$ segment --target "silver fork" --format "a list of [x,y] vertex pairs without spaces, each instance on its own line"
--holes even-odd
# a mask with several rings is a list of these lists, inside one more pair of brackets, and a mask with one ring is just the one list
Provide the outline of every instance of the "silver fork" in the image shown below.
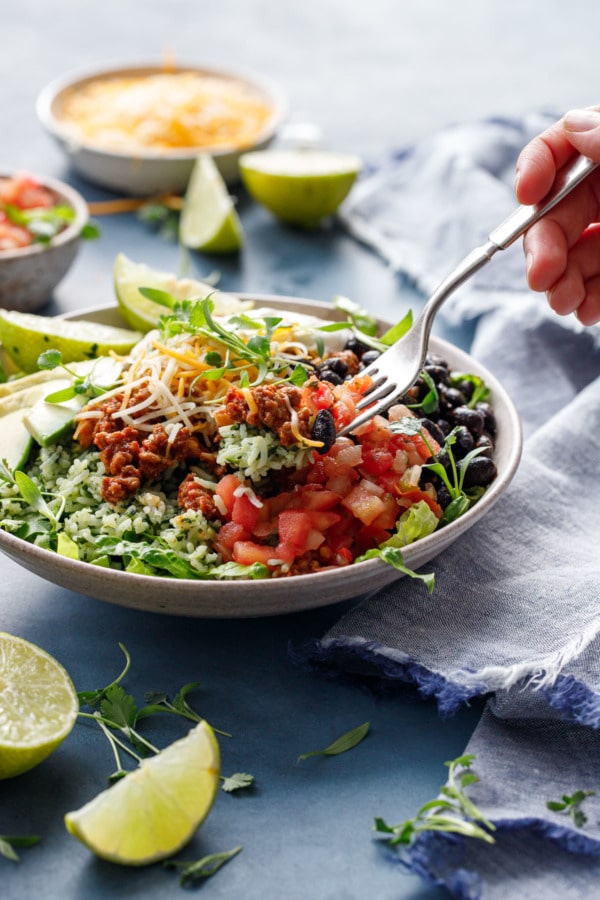
[[417,379],[425,362],[429,337],[434,318],[441,306],[452,293],[490,260],[498,250],[504,250],[523,234],[527,228],[543,216],[557,204],[596,168],[597,164],[585,157],[577,156],[561,169],[550,192],[540,204],[532,206],[519,206],[490,234],[486,243],[475,249],[465,257],[438,287],[430,297],[409,331],[397,342],[360,373],[373,377],[373,384],[358,404],[356,409],[365,411],[337,433],[341,435],[351,432],[374,416],[383,412],[396,400],[400,398]]

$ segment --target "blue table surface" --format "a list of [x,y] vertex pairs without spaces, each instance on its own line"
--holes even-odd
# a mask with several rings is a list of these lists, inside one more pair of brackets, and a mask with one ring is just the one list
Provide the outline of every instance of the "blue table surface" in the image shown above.
[[[256,777],[255,789],[242,795],[220,792],[211,815],[182,856],[193,858],[243,845],[243,853],[200,888],[210,898],[357,900],[368,895],[379,900],[432,900],[447,894],[404,872],[372,837],[374,816],[400,822],[433,796],[444,779],[444,762],[461,753],[482,711],[478,703],[447,721],[407,687],[392,693],[306,671],[291,660],[289,648],[324,633],[350,604],[262,620],[202,621],[140,613],[75,594],[50,584],[3,557],[0,561],[0,628],[40,644],[64,664],[79,690],[103,686],[121,669],[120,641],[126,645],[134,661],[125,685],[141,703],[146,690],[163,690],[172,695],[185,682],[200,681],[193,703],[211,723],[233,735],[220,741],[224,774],[245,770]],[[470,0],[456,5],[433,0],[407,8],[394,0],[308,0],[302,4],[225,0],[217,4],[194,4],[191,0],[82,4],[72,0],[22,1],[2,10],[0,29],[0,107],[4,124],[0,147],[0,167],[25,168],[66,178],[92,201],[110,196],[77,178],[35,119],[35,97],[46,82],[69,70],[116,61],[155,59],[170,51],[179,59],[257,68],[279,81],[288,94],[293,118],[318,122],[329,146],[371,157],[420,138],[448,123],[496,114],[518,115],[532,109],[563,109],[597,100],[596,33],[587,1],[573,0],[567,20],[559,2],[545,3],[543,17],[534,5],[508,0],[498,7]],[[181,897],[176,875],[158,866],[129,870],[97,860],[64,830],[63,815],[104,789],[113,760],[103,736],[82,721],[55,754],[35,770],[0,786],[0,834],[40,834],[41,844],[23,852],[20,865],[0,859],[2,898]],[[311,234],[282,227],[240,192],[239,207],[247,242],[240,257],[220,259],[191,254],[191,274],[203,278],[217,269],[222,289],[293,295],[325,300],[344,293],[380,316],[395,320],[422,299],[376,257],[333,225]],[[83,246],[75,264],[43,311],[50,314],[112,302],[111,266],[118,251],[156,268],[176,271],[182,262],[176,245],[157,236],[132,215],[103,218],[101,239]],[[340,734],[367,720],[372,724],[368,738],[346,755],[297,761],[300,753],[326,746]],[[164,720],[151,733],[163,745],[183,732],[181,724]],[[438,333],[466,346],[470,335],[438,329]]]

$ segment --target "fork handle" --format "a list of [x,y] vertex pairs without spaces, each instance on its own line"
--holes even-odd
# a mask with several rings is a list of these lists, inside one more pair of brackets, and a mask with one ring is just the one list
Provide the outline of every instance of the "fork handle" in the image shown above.
[[504,250],[523,234],[531,225],[546,214],[566,196],[597,167],[597,163],[583,156],[576,156],[560,170],[552,188],[546,197],[538,204],[530,206],[518,206],[489,236],[490,241],[499,249]]

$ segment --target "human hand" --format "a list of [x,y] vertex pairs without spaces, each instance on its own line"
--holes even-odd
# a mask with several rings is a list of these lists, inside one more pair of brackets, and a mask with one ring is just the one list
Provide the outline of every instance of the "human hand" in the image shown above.
[[[546,292],[550,306],[560,315],[575,314],[582,324],[591,325],[600,321],[600,169],[591,174],[567,198],[527,230],[524,239],[528,283],[532,290]],[[519,202],[528,205],[539,203],[551,188],[558,171],[577,151],[600,164],[600,107],[569,111],[562,119],[529,143],[521,153],[517,162],[516,193]]]

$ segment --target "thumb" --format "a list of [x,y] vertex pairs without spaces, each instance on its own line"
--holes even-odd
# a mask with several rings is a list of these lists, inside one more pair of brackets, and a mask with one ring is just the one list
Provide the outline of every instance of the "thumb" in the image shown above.
[[597,108],[574,109],[566,113],[563,119],[563,126],[567,140],[581,153],[596,162],[600,164],[600,112]]

